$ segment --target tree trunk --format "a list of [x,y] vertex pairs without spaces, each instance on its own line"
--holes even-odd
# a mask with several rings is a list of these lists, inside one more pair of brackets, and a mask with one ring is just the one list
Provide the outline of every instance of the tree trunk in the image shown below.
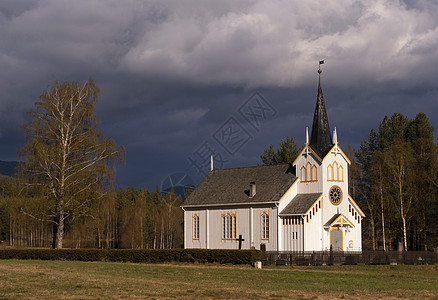
[[172,208],[170,204],[169,203],[168,218],[168,233],[167,244],[167,248],[171,248],[171,244],[170,246],[171,240],[171,208]]
[[369,221],[371,221],[372,237],[372,242],[373,250],[376,250],[376,246],[375,233],[375,224],[374,220],[371,215],[371,220]]
[[164,219],[162,216],[161,221],[161,227],[160,242],[160,249],[164,249]]
[[156,249],[157,233],[157,222],[155,222],[154,227],[154,234],[153,245],[153,249]]
[[427,241],[426,224],[426,220],[425,211],[426,211],[423,207],[423,215],[422,213],[423,219],[423,227],[422,225],[423,231],[423,237],[424,251],[427,251],[428,249],[427,245]]
[[65,218],[64,211],[61,209],[59,213],[59,220],[56,233],[56,248],[58,249],[62,249],[63,245],[64,228],[64,224]]
[[401,206],[401,213],[403,229],[403,236],[404,250],[407,251],[407,241],[406,224],[406,218],[404,214],[403,200],[402,196],[400,196]]
[[143,225],[143,216],[141,216],[140,219],[140,226],[141,242],[141,249],[145,248],[144,247],[144,240]]
[[13,246],[13,228],[12,217],[10,213],[9,215],[9,224],[10,222],[9,227],[9,245],[12,246]]
[[109,250],[110,248],[110,238],[111,224],[110,207],[108,202],[107,218],[107,222],[106,227],[107,227],[106,242],[106,249]]
[[383,250],[386,251],[386,244],[385,225],[384,208],[383,189],[383,180],[382,167],[383,166],[379,165],[379,192],[380,196],[381,212],[382,233]]
[[383,250],[386,251],[386,244],[385,227],[384,209],[383,199],[383,195],[381,190],[381,196],[380,194],[381,200],[381,212],[382,230],[382,236],[383,246]]

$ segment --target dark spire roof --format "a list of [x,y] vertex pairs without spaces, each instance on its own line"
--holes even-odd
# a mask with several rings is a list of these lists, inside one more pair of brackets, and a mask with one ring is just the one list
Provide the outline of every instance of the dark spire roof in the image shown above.
[[314,115],[311,137],[309,145],[318,155],[322,160],[328,152],[332,148],[333,144],[331,135],[329,125],[327,114],[324,102],[322,90],[321,85],[321,80],[319,76],[319,81],[317,98]]

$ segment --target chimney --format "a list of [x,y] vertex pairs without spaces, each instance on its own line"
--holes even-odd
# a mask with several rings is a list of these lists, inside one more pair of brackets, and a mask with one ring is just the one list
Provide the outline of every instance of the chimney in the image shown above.
[[256,192],[256,186],[255,181],[251,182],[250,181],[249,197],[249,198],[253,198],[255,196]]

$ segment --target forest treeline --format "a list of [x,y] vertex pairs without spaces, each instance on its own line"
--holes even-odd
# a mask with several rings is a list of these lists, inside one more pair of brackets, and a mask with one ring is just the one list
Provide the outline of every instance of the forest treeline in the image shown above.
[[[86,215],[78,216],[67,223],[64,238],[64,247],[71,248],[89,248],[112,249],[134,248],[155,249],[182,248],[183,242],[183,213],[180,207],[182,200],[180,196],[176,196],[172,191],[165,195],[161,194],[158,189],[149,192],[146,188],[140,189],[128,187],[93,203]],[[14,178],[0,175],[0,242],[13,246],[26,247],[52,247],[53,237],[56,232],[56,225],[48,220],[40,219],[32,216],[50,215],[50,211],[47,203],[47,198],[35,193],[17,197],[20,188]]]
[[424,113],[417,114],[412,120],[399,113],[395,113],[390,117],[385,117],[376,130],[372,129],[355,154],[355,159],[350,167],[350,193],[360,204],[367,216],[364,220],[363,240],[365,248],[387,250],[401,249],[410,250],[429,250],[438,247],[438,151],[433,134],[434,129]]

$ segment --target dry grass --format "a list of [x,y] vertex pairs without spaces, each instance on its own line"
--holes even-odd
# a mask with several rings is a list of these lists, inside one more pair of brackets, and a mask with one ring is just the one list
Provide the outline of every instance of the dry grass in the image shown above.
[[112,298],[204,298],[208,299],[225,298],[249,298],[330,299],[378,299],[397,299],[401,298],[412,299],[438,299],[438,266],[336,266],[314,267],[273,267],[256,270],[248,266],[193,265],[186,264],[160,265],[112,263],[64,262],[56,261],[23,261],[7,260],[0,262],[0,299],[41,299],[56,298],[79,299]]

